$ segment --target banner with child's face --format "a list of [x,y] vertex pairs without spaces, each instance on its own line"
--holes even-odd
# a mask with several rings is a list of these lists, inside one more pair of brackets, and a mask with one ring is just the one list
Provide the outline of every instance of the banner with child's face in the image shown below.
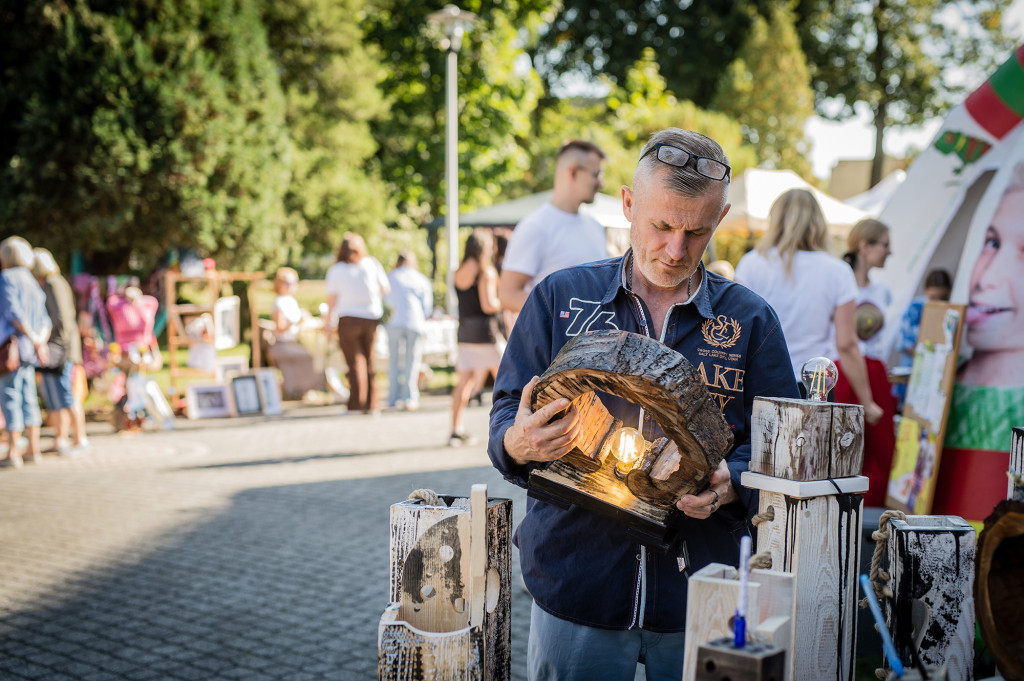
[[1022,45],[986,82],[948,116],[932,144],[917,157],[906,179],[879,218],[890,226],[893,255],[878,277],[893,290],[893,304],[886,319],[885,346],[892,348],[900,318],[914,296],[921,294],[921,282],[926,272],[937,267],[955,273],[951,302],[967,304],[963,349],[946,426],[945,443],[932,513],[961,515],[970,520],[982,520],[1006,493],[1006,475],[1012,427],[1024,425],[1024,124],[1024,49]]

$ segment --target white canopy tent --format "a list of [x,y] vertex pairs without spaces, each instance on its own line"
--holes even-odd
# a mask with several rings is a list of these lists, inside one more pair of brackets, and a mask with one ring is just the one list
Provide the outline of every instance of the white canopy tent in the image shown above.
[[897,169],[881,180],[878,184],[864,192],[848,198],[844,202],[848,205],[866,211],[873,217],[877,217],[881,214],[888,202],[906,179],[906,172],[901,169]]
[[[469,227],[514,227],[521,219],[535,210],[551,198],[553,192],[549,190],[485,207],[469,213],[460,214],[460,226]],[[598,193],[593,203],[581,205],[580,212],[593,218],[607,228],[616,228],[627,229],[631,226],[622,213],[621,197]]]
[[870,216],[868,212],[846,204],[815,188],[790,170],[749,169],[733,179],[729,197],[732,207],[719,228],[720,231],[741,231],[753,234],[762,232],[768,227],[768,217],[772,205],[779,196],[789,190],[797,188],[807,189],[813,193],[821,206],[832,235],[836,237],[844,237],[849,228],[859,220]]

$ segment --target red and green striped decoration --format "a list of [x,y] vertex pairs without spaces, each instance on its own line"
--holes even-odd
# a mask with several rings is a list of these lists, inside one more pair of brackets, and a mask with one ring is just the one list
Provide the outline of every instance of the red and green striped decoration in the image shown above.
[[965,105],[969,113],[980,125],[1000,140],[1024,118],[1024,45],[1021,45],[1009,59],[983,84],[967,98]]

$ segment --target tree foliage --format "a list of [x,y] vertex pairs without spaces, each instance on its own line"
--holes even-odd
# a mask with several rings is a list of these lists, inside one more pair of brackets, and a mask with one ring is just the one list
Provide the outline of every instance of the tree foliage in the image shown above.
[[770,22],[757,16],[737,58],[722,76],[711,108],[728,115],[741,122],[745,139],[753,145],[762,167],[793,170],[803,177],[811,177],[811,166],[807,156],[810,149],[804,133],[805,122],[814,114],[814,95],[811,89],[807,66],[790,11],[781,6],[771,9]]
[[[365,25],[368,39],[378,46],[388,71],[380,86],[388,99],[389,117],[373,122],[373,134],[379,146],[378,157],[381,173],[399,208],[399,225],[418,224],[443,213],[444,195],[446,53],[438,46],[437,35],[428,28],[427,15],[435,8],[403,0],[373,0],[367,11]],[[522,142],[531,136],[531,113],[541,89],[535,72],[523,66],[522,51],[517,42],[517,26],[528,21],[544,3],[534,0],[510,2],[477,2],[462,2],[462,8],[477,13],[479,20],[466,35],[458,56],[459,203],[462,207],[487,205],[520,183],[531,162]]]
[[[608,156],[605,168],[607,191],[615,195],[621,185],[630,185],[641,148],[653,132],[669,127],[697,130],[719,142],[728,156],[735,175],[756,164],[754,149],[744,142],[739,122],[723,114],[703,110],[689,101],[677,99],[668,89],[652,50],[646,50],[640,59],[627,71],[623,84],[611,86],[609,94],[597,107],[577,107],[570,104],[558,111],[550,113],[546,121],[550,129],[574,130],[599,144]],[[552,144],[548,158],[553,162],[556,144]],[[552,143],[566,135],[547,135]],[[549,179],[544,188],[551,188]]]
[[262,1],[262,13],[272,57],[277,68],[286,102],[286,124],[295,149],[291,180],[285,199],[289,245],[308,254],[328,253],[336,249],[343,231],[354,231],[369,237],[378,236],[389,206],[386,190],[373,164],[368,164],[378,149],[370,133],[370,124],[387,113],[387,105],[378,86],[385,73],[375,50],[364,41],[360,22],[365,19],[362,0],[291,0],[287,2]]
[[149,266],[171,245],[195,247],[231,266],[253,266],[281,254],[284,217],[282,198],[289,181],[292,149],[284,127],[284,101],[266,43],[266,36],[253,0],[136,0],[129,2],[27,0],[4,5],[0,19],[4,40],[0,42],[0,131],[0,215],[5,233],[19,233],[62,254],[76,248],[108,272],[124,269],[132,252]]
[[807,55],[818,108],[823,115],[841,119],[853,115],[856,102],[868,103],[875,117],[876,150],[872,175],[872,185],[881,178],[883,131],[890,126],[915,125],[940,114],[963,97],[967,88],[980,82],[989,71],[1001,62],[1012,45],[1001,30],[1002,15],[1012,0],[960,0],[954,3],[937,0],[803,0],[797,11],[802,14],[802,44]]
[[700,107],[710,103],[724,69],[734,60],[756,13],[774,4],[768,0],[706,0],[699,2],[660,0],[637,2],[617,0],[564,0],[547,29],[541,33],[535,55],[535,68],[555,92],[565,75],[592,80],[603,75],[622,86],[634,62],[642,58],[644,49],[651,49],[669,89],[679,98],[691,100]]

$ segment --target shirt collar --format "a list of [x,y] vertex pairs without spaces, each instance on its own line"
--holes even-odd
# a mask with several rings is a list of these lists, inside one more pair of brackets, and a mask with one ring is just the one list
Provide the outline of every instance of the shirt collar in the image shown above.
[[[709,288],[707,285],[708,275],[702,261],[698,266],[701,273],[701,279],[697,289],[688,300],[677,303],[679,305],[686,305],[692,303],[701,316],[708,319],[713,319],[714,315],[711,305]],[[621,258],[617,277],[613,279],[602,300],[602,304],[607,304],[611,302],[620,290],[624,292],[631,292],[627,286],[627,268],[631,266],[632,260],[632,247]]]

